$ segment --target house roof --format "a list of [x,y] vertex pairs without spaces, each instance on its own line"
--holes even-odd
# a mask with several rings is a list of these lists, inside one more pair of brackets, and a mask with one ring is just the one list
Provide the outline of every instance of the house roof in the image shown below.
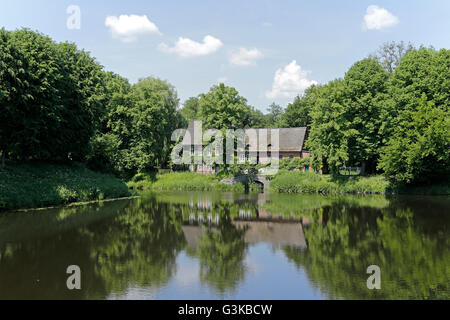
[[[246,136],[245,139],[245,144],[249,145],[249,151],[269,151],[279,149],[279,151],[302,151],[306,135],[307,129],[306,127],[299,127],[295,128],[278,128],[274,129],[270,128],[252,129],[245,129]],[[189,124],[182,142],[182,146],[198,145],[202,145],[202,128],[201,121],[191,121]],[[272,136],[274,140],[272,142]],[[278,136],[278,142],[276,140]]]
[[[252,130],[256,130],[258,138],[258,142],[257,151],[269,151],[279,149],[279,151],[302,151],[306,135],[307,127],[299,127],[297,128],[281,128],[273,129],[269,128],[255,129],[246,129],[246,144],[250,144],[249,149],[255,151],[255,146],[250,143],[249,137],[252,136],[250,132]],[[276,140],[278,136],[278,142]],[[278,143],[278,148],[276,147]]]

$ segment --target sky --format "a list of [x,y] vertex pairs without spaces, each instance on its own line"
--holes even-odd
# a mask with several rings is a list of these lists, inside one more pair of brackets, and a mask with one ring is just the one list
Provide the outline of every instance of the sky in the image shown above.
[[90,52],[109,71],[115,72],[135,83],[139,78],[151,76],[166,80],[176,87],[181,103],[190,97],[207,92],[212,86],[221,82],[234,87],[247,99],[249,104],[264,112],[273,101],[284,107],[311,85],[324,83],[343,76],[353,63],[377,51],[383,43],[393,41],[411,42],[415,46],[423,45],[450,49],[450,0],[370,0],[314,0],[222,0],[187,1],[177,0],[154,1],[148,0],[0,0],[0,26],[10,30],[24,27],[39,31],[50,36],[56,41],[69,41]]

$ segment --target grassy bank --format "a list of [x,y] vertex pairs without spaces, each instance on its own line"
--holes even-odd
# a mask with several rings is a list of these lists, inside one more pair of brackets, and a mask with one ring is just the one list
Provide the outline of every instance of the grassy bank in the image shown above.
[[112,176],[93,172],[78,164],[67,165],[61,164],[33,163],[25,164],[9,164],[4,168],[0,168],[0,211],[18,209],[43,207],[68,204],[68,203],[116,198],[130,195],[127,187],[123,182]]
[[376,176],[364,177],[355,176],[334,178],[327,175],[320,175],[313,173],[305,173],[294,171],[282,171],[275,176],[270,185],[272,191],[283,193],[325,193],[329,194],[346,193],[375,194],[383,194],[387,193],[421,195],[450,195],[450,183],[436,185],[416,187],[406,186],[392,186],[385,177],[380,175]]
[[270,185],[272,191],[287,193],[364,193],[377,194],[389,192],[389,183],[383,176],[363,177],[345,177],[337,179],[329,176],[312,173],[304,173],[296,171],[282,171],[272,180]]
[[[390,185],[386,178],[380,175],[376,176],[364,177],[355,176],[335,178],[327,175],[321,175],[313,173],[305,173],[297,171],[282,170],[270,181],[270,191],[281,193],[311,193],[334,194],[352,193],[357,194],[384,194],[395,193],[399,194],[444,195],[450,194],[450,184],[437,185],[426,187],[394,187]],[[240,183],[233,185],[224,184],[220,182],[221,177],[213,175],[205,175],[188,172],[173,172],[175,173],[153,174],[138,174],[127,184],[130,189],[149,190],[190,191],[218,191],[241,192],[245,192],[245,186]],[[250,191],[259,192],[259,187],[255,184],[249,185]]]
[[241,192],[245,192],[245,186],[239,183],[234,185],[229,185],[220,183],[219,178],[214,175],[205,175],[188,172],[175,172],[173,173],[157,174],[153,175],[145,174],[137,174],[131,181],[127,183],[128,187],[135,189],[148,190],[152,189],[163,190],[202,191],[220,191]]

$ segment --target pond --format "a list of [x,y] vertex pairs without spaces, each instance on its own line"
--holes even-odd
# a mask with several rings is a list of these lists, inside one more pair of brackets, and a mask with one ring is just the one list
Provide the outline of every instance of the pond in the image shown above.
[[[253,194],[174,192],[147,193],[139,198],[104,202],[77,207],[0,214],[0,299],[450,299],[450,197],[388,196]],[[68,277],[67,268],[72,265],[79,266],[81,290],[69,290],[66,284]],[[371,275],[366,272],[371,264],[380,267],[380,289],[368,289],[367,280]]]

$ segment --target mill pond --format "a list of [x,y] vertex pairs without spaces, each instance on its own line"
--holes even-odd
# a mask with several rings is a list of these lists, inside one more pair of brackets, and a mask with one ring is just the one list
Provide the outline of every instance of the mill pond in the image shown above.
[[[4,213],[0,215],[0,299],[259,299],[450,299],[450,196],[421,196],[347,195],[323,196],[319,195],[255,194],[182,192],[146,193],[140,198],[103,202],[82,206],[23,212]],[[80,266],[81,274],[81,290],[68,290],[66,269],[72,265]],[[367,286],[367,268],[372,265],[379,265],[381,288],[370,290]]]

